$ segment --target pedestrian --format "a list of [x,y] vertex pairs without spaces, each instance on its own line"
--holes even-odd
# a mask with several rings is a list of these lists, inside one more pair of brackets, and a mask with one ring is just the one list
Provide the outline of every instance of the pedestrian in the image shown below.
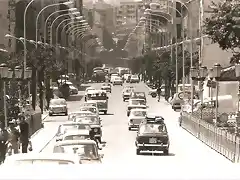
[[19,143],[20,133],[16,127],[16,125],[15,120],[13,120],[9,122],[9,133],[8,142],[10,143],[11,147],[10,146],[11,152],[9,153],[12,153],[12,149],[14,154],[20,153],[19,152]]
[[158,99],[158,103],[160,100],[161,92],[161,88],[162,87],[158,86],[157,91]]
[[4,128],[4,124],[0,121],[0,164],[1,164],[5,161],[6,155],[7,146],[8,140],[8,133],[5,127]]
[[22,147],[22,153],[27,153],[29,142],[29,125],[26,121],[24,116],[21,116],[19,117],[20,121],[20,125],[19,123],[20,129],[20,139]]

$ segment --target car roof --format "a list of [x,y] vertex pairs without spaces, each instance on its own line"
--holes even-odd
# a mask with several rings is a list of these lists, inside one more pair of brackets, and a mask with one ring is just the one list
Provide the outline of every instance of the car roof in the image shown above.
[[59,160],[59,159],[63,160],[67,160],[71,159],[71,160],[76,158],[76,155],[64,153],[36,153],[30,152],[32,153],[24,153],[14,154],[10,156],[7,157],[7,160],[25,160],[40,159],[38,160],[45,159],[50,159]]
[[59,141],[55,143],[55,146],[68,145],[82,145],[80,144],[92,145],[90,144],[96,145],[96,142],[93,140],[62,140],[64,141]]
[[77,114],[94,114],[90,111],[78,111],[80,112],[76,113]]
[[67,101],[63,98],[58,98],[56,99],[51,99],[50,101],[58,100],[62,100]]
[[148,113],[147,116],[147,118],[157,118],[158,117],[160,118],[163,117],[155,113]]
[[89,135],[89,130],[81,129],[77,130],[70,130],[65,133],[64,136],[78,135]]
[[86,90],[95,90],[95,88],[91,87],[87,87]]
[[136,100],[145,101],[145,99],[143,98],[131,98],[128,100],[132,101],[130,100]]
[[74,125],[72,126],[77,125],[82,125],[83,123],[76,122],[70,121],[63,123],[58,126],[70,125]]

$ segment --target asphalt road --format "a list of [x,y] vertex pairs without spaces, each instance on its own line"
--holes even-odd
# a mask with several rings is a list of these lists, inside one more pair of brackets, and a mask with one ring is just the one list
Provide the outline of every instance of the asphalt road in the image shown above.
[[[165,118],[165,122],[167,126],[170,138],[170,148],[168,156],[162,155],[155,156],[152,154],[136,155],[136,149],[135,145],[136,131],[128,131],[128,121],[126,113],[128,102],[122,102],[122,86],[114,86],[112,90],[112,94],[109,95],[109,108],[108,115],[101,115],[103,126],[103,140],[107,143],[105,148],[99,152],[104,155],[103,162],[113,164],[118,163],[123,164],[130,163],[135,164],[142,163],[151,165],[156,164],[161,165],[165,163],[180,163],[181,165],[184,163],[191,164],[201,163],[205,164],[222,165],[230,164],[232,163],[207,146],[187,132],[178,126],[178,119],[179,113],[172,110],[169,104],[165,101],[157,102],[157,99],[147,96],[147,103],[149,107],[149,112],[161,114]],[[66,116],[56,116],[48,118],[50,122],[58,124],[67,120]],[[77,110],[81,102],[69,102],[69,112]],[[54,138],[42,152],[52,152],[55,141]],[[135,85],[138,91],[145,91],[147,95],[147,87],[141,83]],[[95,88],[100,86],[95,84]]]

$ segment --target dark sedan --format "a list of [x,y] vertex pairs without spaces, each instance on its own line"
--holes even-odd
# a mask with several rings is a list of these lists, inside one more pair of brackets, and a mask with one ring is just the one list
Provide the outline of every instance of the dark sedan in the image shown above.
[[138,131],[135,143],[136,145],[136,154],[139,155],[141,154],[141,151],[150,152],[148,153],[163,151],[164,155],[168,155],[169,151],[169,138],[166,126],[163,122],[162,124],[141,124]]

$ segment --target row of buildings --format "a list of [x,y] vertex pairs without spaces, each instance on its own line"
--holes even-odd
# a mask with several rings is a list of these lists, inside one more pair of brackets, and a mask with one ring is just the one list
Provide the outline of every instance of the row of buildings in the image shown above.
[[[151,8],[157,16],[150,17],[157,22],[158,20],[163,21],[159,16],[166,16],[165,13],[169,13],[173,17],[174,31],[172,34],[176,34],[176,39],[181,39],[182,30],[184,33],[184,38],[190,38],[191,32],[194,38],[199,37],[202,29],[200,28],[205,18],[209,16],[211,12],[210,8],[211,4],[211,0],[182,0],[182,2],[186,4],[187,9],[182,7],[181,4],[173,1],[165,0],[142,0],[140,1],[126,0],[110,2],[106,2],[102,0],[83,0],[75,0],[75,5],[84,15],[88,20],[93,30],[98,36],[102,42],[104,47],[109,50],[116,47],[123,48],[125,44],[129,34],[138,23],[140,18],[142,17],[147,4],[151,3],[155,3]],[[22,7],[26,1],[22,0],[7,0],[5,1],[0,1],[0,21],[1,25],[0,30],[0,48],[13,52],[17,49],[16,40],[4,38],[5,34],[11,34],[18,37],[22,35],[23,26],[22,28],[23,11]],[[204,38],[202,42],[204,44],[201,49],[202,59],[202,64],[208,66],[212,66],[212,63],[219,62],[224,66],[228,66],[228,61],[232,54],[221,50],[220,50],[216,44],[212,44],[208,39]],[[131,56],[136,56],[141,54],[143,46],[139,41],[144,41],[141,30],[137,35],[135,43],[133,41],[129,51]],[[160,46],[169,41],[169,28],[166,30],[161,30],[161,38],[157,37],[152,39],[152,46]],[[41,0],[35,2],[36,6],[31,10],[36,14],[40,9],[48,4],[60,2],[64,0],[48,0],[50,1]],[[44,24],[45,17],[48,16],[52,9],[51,10],[45,11],[39,23],[39,27],[43,28],[42,24]],[[187,14],[188,17],[183,20],[179,14],[172,8],[168,6],[172,6],[183,14]],[[30,39],[34,39],[34,34],[30,31],[34,31],[34,27],[28,27]],[[29,21],[34,22],[34,17],[30,17]],[[194,49],[199,49],[199,45],[195,44]],[[40,30],[40,35],[42,36],[44,30]],[[152,32],[158,34],[157,30]],[[182,23],[185,27],[182,29]],[[190,18],[191,20],[191,28],[190,25]],[[33,25],[35,23],[28,23]],[[164,13],[159,13],[160,11]]]

